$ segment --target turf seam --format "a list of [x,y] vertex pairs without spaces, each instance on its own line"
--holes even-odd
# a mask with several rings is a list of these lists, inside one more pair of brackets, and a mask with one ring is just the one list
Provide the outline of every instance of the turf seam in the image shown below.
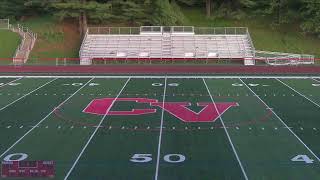
[[[26,136],[30,133],[45,120],[57,109],[55,107],[53,110],[42,119],[21,137],[12,145],[4,152],[0,155],[0,158],[10,151],[13,147],[17,144]],[[82,86],[66,99],[61,103],[58,106],[58,107],[65,103],[66,102],[70,99],[76,94],[83,88],[91,81],[95,78],[93,78],[87,82],[87,83]],[[57,78],[55,79],[49,82],[51,82],[55,80],[59,78]]]
[[254,94],[255,94],[256,97],[268,108],[272,111],[272,112],[283,125],[292,133],[301,144],[303,144],[303,146],[317,159],[320,163],[320,160],[314,152],[300,139],[291,129],[273,110],[251,89],[240,77],[239,80]]
[[229,143],[232,149],[237,160],[242,172],[245,179],[248,180],[248,178],[241,161],[234,145],[228,132],[227,128],[226,128],[223,120],[219,111],[218,110],[218,109],[212,96],[210,91],[204,78],[202,79],[205,86],[210,96],[210,98],[211,100],[214,105],[215,109],[219,116],[218,118],[219,118],[223,126],[223,128],[226,134],[229,141]]
[[312,103],[319,108],[320,108],[320,105],[315,102],[309,98],[307,97],[306,96],[295,89],[282,81],[277,78],[275,79],[293,91],[309,101],[310,102]]
[[[153,179],[158,180],[159,167],[160,159],[161,148],[162,138],[163,126],[164,112],[164,108],[162,108],[161,116],[160,127],[159,138],[157,154],[157,160],[156,165],[155,178]],[[165,100],[166,96],[167,80],[167,77],[165,77],[164,88],[163,94],[162,107],[164,107]]]
[[29,95],[45,86],[58,79],[59,78],[56,78],[52,80],[47,82],[44,84],[40,86],[28,93],[22,96],[8,104],[0,109],[0,111],[1,111],[15,103]]
[[80,159],[82,155],[86,149],[97,132],[99,128],[105,119],[112,107],[115,102],[121,94],[123,90],[124,90],[131,78],[128,78],[128,79],[122,88],[119,92],[117,96],[113,101],[102,118],[101,119],[99,123],[92,134],[89,139],[85,145],[82,149],[80,153],[70,169],[66,175],[64,179],[65,180],[67,180],[70,175]]

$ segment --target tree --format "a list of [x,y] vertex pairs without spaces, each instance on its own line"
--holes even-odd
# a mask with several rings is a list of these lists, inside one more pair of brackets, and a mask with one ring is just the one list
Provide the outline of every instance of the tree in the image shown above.
[[206,16],[209,17],[211,16],[212,2],[212,0],[206,0]]
[[316,0],[311,1],[309,0],[303,0],[303,6],[301,9],[301,14],[303,18],[303,22],[301,23],[301,27],[303,31],[307,33],[312,34],[318,35],[319,38],[320,36],[320,2],[319,2]]
[[55,15],[59,17],[61,20],[67,18],[74,18],[78,19],[79,25],[79,31],[81,35],[83,35],[87,28],[87,18],[98,18],[102,19],[111,17],[110,12],[111,8],[111,4],[109,3],[99,3],[95,1],[79,0],[65,0],[67,1],[55,2],[50,5],[57,11]]

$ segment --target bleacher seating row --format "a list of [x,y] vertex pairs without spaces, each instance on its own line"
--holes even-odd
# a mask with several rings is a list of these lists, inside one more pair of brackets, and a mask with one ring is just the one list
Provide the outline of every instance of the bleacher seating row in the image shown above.
[[126,58],[130,59],[133,58],[137,59],[140,58],[175,58],[179,59],[184,58],[203,58],[226,59],[243,58],[241,59],[249,58],[254,59],[254,48],[248,34],[237,34],[233,35],[223,34],[203,34],[199,35],[195,34],[186,34],[162,33],[160,34],[127,35],[93,34],[86,34],[82,45],[80,51],[81,64],[91,64],[92,59],[99,58]]

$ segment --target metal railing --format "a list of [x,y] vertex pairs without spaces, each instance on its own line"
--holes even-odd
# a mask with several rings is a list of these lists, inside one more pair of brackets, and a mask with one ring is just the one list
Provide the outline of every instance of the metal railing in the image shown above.
[[284,53],[280,52],[260,51],[259,51],[256,51],[256,58],[259,59],[264,60],[266,64],[272,65],[275,66],[284,65],[288,65],[313,64],[315,63],[315,58],[313,55],[305,54]]
[[[88,34],[107,35],[138,35],[142,32],[143,33],[157,33],[162,34],[163,32],[176,33],[193,33],[196,35],[245,35],[249,32],[247,27],[204,27],[182,26],[142,26],[140,27],[88,27]],[[168,32],[165,28],[169,28]]]
[[[25,63],[28,59],[29,55],[35,44],[37,38],[37,34],[32,32],[30,29],[19,24],[15,25],[17,26],[11,25],[9,25],[9,28],[14,32],[18,33],[22,38],[22,40],[20,44],[16,50],[15,53],[13,61],[13,64],[19,65]],[[23,58],[19,57],[19,53],[23,55]],[[28,41],[28,36],[30,41],[29,43]]]

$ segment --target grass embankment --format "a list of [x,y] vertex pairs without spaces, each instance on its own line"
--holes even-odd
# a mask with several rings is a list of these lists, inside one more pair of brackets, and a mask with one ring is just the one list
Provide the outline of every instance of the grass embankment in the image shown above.
[[[9,60],[11,58],[13,57],[16,50],[20,43],[21,39],[19,35],[18,34],[8,30],[0,30],[0,64],[9,64],[13,61]],[[6,59],[7,57],[8,59]]]
[[[77,58],[81,41],[80,36],[77,30],[78,30],[76,25],[69,22],[58,22],[55,18],[47,16],[42,17],[33,17],[26,20],[21,24],[31,29],[35,33],[37,33],[38,37],[37,41],[28,61],[30,63],[39,63],[54,64],[57,63],[53,60],[47,60],[54,58]],[[39,61],[41,58],[43,61]],[[48,59],[45,61],[42,59]]]

